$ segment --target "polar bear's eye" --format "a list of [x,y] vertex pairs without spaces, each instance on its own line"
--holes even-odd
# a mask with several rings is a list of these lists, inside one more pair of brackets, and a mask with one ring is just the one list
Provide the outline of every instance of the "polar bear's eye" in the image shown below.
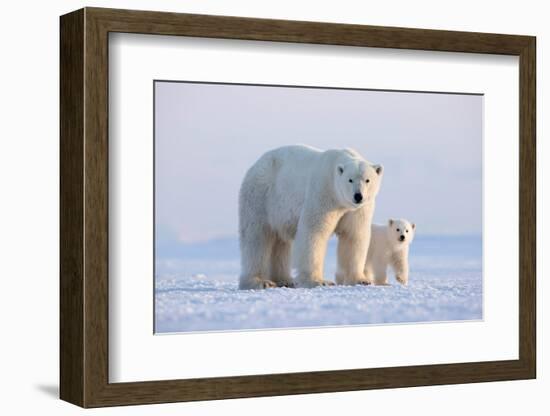
[[407,233],[410,231],[407,229],[404,231]]
[[395,230],[398,232],[401,230],[398,228]]
[[369,183],[370,181],[370,179],[366,179],[366,183]]
[[349,183],[353,183],[353,180],[351,179],[349,179]]

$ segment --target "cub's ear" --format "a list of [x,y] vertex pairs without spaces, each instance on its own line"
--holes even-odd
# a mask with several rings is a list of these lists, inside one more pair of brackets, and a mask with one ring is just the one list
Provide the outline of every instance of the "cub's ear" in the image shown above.
[[381,165],[374,165],[373,167],[378,175],[381,175],[383,171],[383,166]]
[[415,223],[412,223],[411,226],[413,230],[417,227],[416,226]]
[[343,174],[344,170],[344,166],[342,165],[338,165],[337,168],[337,172],[341,175]]
[[389,219],[388,223],[391,227],[393,225],[394,221],[393,219]]

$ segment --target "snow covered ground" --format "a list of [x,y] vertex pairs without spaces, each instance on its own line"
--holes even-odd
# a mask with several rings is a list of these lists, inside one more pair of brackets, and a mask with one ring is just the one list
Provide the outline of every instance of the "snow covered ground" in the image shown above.
[[[408,287],[403,287],[391,278],[392,286],[340,286],[299,289],[280,288],[243,291],[238,290],[239,261],[238,240],[220,240],[200,244],[157,249],[155,292],[155,329],[157,333],[171,332],[210,331],[353,325],[482,319],[482,246],[480,237],[417,236],[411,246],[410,257],[411,272]],[[335,270],[335,244],[332,240],[327,255],[325,270],[326,279],[333,277]]]

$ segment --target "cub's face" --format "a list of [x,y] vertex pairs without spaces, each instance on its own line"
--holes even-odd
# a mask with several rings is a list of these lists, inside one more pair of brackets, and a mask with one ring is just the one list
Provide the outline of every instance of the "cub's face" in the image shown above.
[[384,168],[380,165],[372,165],[364,161],[353,161],[343,165],[341,164],[336,167],[335,178],[335,186],[337,193],[337,197],[342,205],[349,208],[356,209],[369,202],[373,201],[378,192]]
[[390,241],[395,245],[407,245],[411,243],[414,237],[416,227],[415,224],[403,219],[390,219],[388,222],[388,226],[387,230]]

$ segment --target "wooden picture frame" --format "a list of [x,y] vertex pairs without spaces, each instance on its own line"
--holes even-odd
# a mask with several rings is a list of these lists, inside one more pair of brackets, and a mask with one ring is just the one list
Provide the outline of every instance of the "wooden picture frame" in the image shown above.
[[[90,407],[315,393],[536,378],[536,219],[535,64],[536,42],[534,37],[524,36],[292,21],[92,8],[86,8],[62,16],[60,20],[60,85],[61,194],[60,291],[60,398],[83,407]],[[108,35],[115,32],[355,46],[491,54],[515,55],[519,57],[520,185],[518,190],[520,203],[519,302],[519,359],[515,360],[298,373],[123,383],[110,383],[108,377],[108,140]]]

